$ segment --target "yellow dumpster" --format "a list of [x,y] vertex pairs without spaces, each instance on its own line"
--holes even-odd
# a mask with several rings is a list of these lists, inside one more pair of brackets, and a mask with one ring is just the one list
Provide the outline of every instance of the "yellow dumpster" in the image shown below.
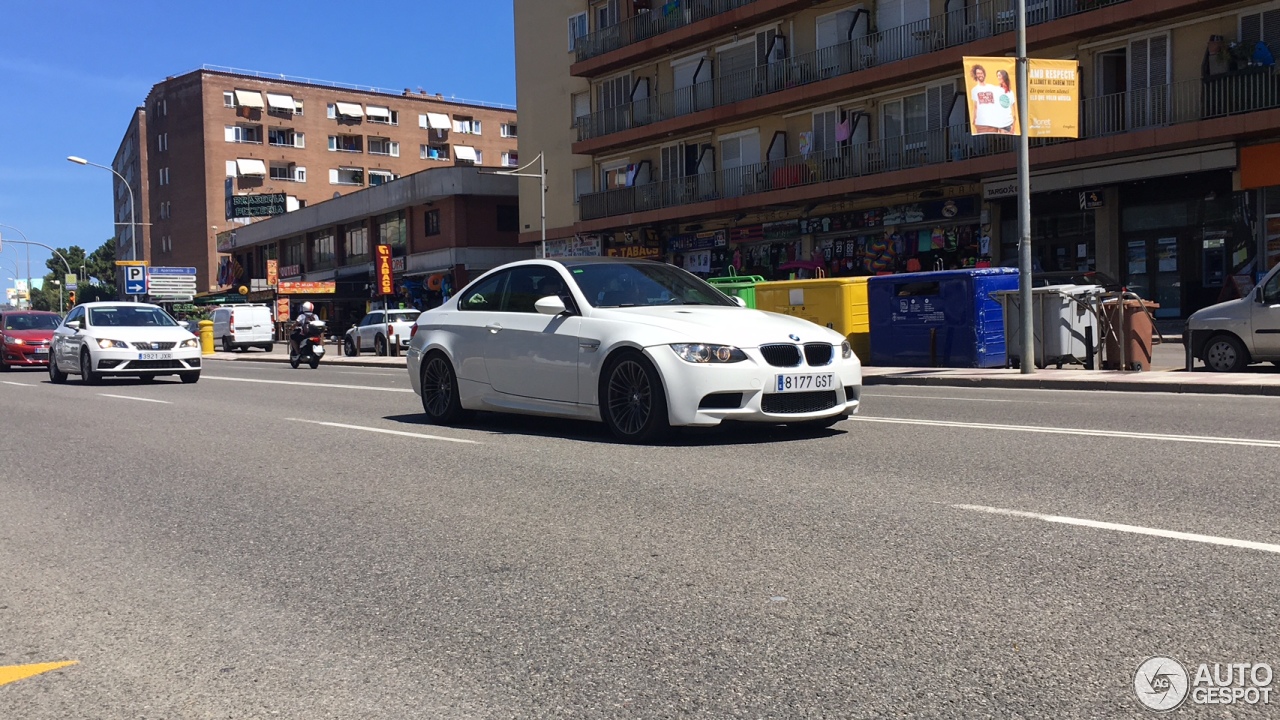
[[755,285],[756,309],[795,316],[833,329],[846,336],[853,350],[863,364],[870,363],[870,333],[867,286],[868,277],[861,276],[766,282]]

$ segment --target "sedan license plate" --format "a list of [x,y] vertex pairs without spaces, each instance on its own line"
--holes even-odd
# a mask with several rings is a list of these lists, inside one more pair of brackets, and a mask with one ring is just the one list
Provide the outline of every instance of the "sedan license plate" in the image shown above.
[[776,376],[775,391],[780,393],[829,390],[835,387],[835,374],[827,373],[825,374],[781,374]]
[[145,353],[139,353],[138,360],[167,360],[172,359],[172,353],[166,352],[147,352]]
[[49,348],[34,348],[34,354],[38,356],[49,355]]

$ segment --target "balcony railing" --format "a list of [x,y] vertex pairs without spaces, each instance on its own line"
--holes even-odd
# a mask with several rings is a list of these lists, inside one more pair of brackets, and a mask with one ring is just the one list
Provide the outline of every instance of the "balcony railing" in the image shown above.
[[653,9],[648,12],[641,12],[610,27],[597,30],[577,39],[575,43],[575,61],[580,62],[603,54],[726,12],[752,3],[757,0],[663,0],[655,0]]
[[[580,196],[581,217],[583,221],[835,181],[1010,152],[1015,149],[1016,135],[971,136],[966,124],[914,134],[841,146],[833,150],[774,160]],[[1264,110],[1280,108],[1280,75],[1261,67],[1255,71],[1232,73],[1205,81],[1195,80],[1085,99],[1080,110],[1081,140]],[[1032,139],[1035,147],[1076,141],[1071,139]]]
[[[974,5],[916,22],[860,36],[836,45],[701,82],[693,85],[595,112],[577,120],[577,139],[582,141],[724,105],[809,84],[959,45],[1013,30],[1016,18],[1012,0],[985,0]],[[1027,12],[1028,25],[1039,24],[1127,1],[1123,0],[1030,0]],[[855,34],[868,26],[868,14],[859,10],[852,25]]]

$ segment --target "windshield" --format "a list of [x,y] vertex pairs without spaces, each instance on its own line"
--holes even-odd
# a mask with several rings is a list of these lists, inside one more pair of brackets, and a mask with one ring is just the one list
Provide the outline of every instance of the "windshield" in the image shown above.
[[60,323],[61,319],[58,315],[31,314],[33,315],[10,315],[5,317],[4,324],[4,329],[17,331],[32,330],[55,330]]
[[107,306],[88,310],[89,323],[91,326],[112,327],[177,326],[177,322],[161,309],[153,307]]
[[392,312],[388,314],[388,322],[411,322],[417,319],[420,313],[417,311],[404,311],[400,312]]
[[694,275],[667,264],[656,262],[630,263],[603,263],[587,264],[571,268],[570,272],[589,303],[596,307],[628,307],[666,305],[699,305],[736,306],[734,301]]

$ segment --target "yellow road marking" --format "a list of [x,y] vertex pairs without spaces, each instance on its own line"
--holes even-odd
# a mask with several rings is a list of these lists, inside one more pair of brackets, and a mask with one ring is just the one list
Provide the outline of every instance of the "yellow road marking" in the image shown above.
[[0,686],[72,665],[77,664],[78,661],[64,661],[59,662],[9,666],[0,666]]

